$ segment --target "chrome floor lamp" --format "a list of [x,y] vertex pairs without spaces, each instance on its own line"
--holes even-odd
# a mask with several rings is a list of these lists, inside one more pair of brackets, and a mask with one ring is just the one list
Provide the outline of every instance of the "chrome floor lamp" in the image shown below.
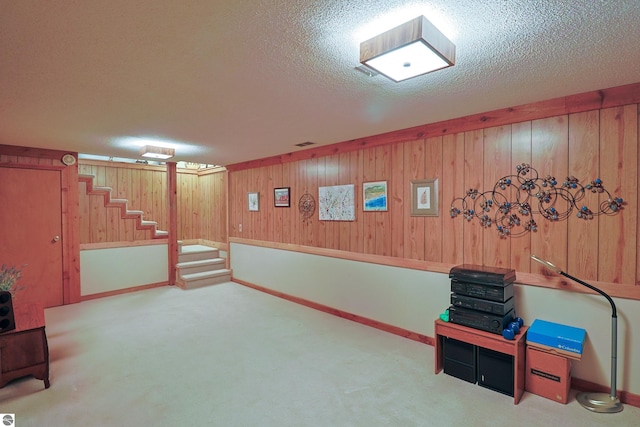
[[531,255],[531,258],[558,274],[562,275],[600,294],[606,298],[610,304],[612,309],[611,334],[611,388],[609,394],[603,393],[581,392],[576,395],[576,399],[583,407],[594,412],[603,413],[615,413],[623,410],[623,406],[616,394],[617,364],[617,312],[615,304],[611,297],[603,291],[564,272],[550,262],[537,257],[536,255]]

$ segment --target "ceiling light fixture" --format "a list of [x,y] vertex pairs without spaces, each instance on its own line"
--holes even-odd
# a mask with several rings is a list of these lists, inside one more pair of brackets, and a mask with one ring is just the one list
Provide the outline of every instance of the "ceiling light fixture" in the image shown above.
[[140,147],[140,154],[142,157],[166,160],[174,156],[176,151],[172,148],[160,147],[148,145]]
[[424,17],[420,16],[401,25],[363,42],[360,45],[360,62],[393,80],[398,82],[427,73],[452,66],[455,62],[455,45]]

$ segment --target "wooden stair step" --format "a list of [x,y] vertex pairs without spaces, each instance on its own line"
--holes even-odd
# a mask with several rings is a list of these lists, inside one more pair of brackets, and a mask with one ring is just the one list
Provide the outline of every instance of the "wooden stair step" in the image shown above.
[[226,260],[223,258],[212,258],[214,259],[197,260],[195,261],[179,262],[176,266],[181,277],[188,274],[224,269],[226,265]]
[[228,282],[231,280],[231,270],[227,269],[222,269],[218,270],[189,274],[181,276],[177,281],[178,286],[183,289],[192,289],[212,285]]
[[119,198],[111,198],[112,188],[105,186],[94,186],[94,176],[86,174],[78,174],[78,181],[86,183],[86,193],[90,195],[99,195],[104,197],[104,207],[114,207],[119,208],[121,212],[120,217],[123,219],[137,219],[136,229],[150,231],[151,237],[155,239],[160,238],[167,238],[169,234],[168,231],[157,230],[157,221],[142,220],[143,211],[139,210],[132,210],[128,209],[128,200]]

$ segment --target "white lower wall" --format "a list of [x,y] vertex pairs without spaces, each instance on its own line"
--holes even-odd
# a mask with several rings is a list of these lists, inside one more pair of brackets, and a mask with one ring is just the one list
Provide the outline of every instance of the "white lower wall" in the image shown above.
[[83,296],[168,281],[168,245],[164,244],[154,244],[156,245],[84,250],[80,251],[80,267],[81,295]]
[[[234,278],[261,286],[432,337],[434,320],[449,306],[450,282],[447,274],[428,272],[380,265],[234,243],[230,243],[231,265]],[[610,385],[611,325],[611,312],[609,303],[599,296],[516,284],[516,312],[528,325],[537,318],[587,329],[587,338],[582,360],[573,364],[572,376],[606,386]],[[640,356],[640,341],[632,339],[632,325],[640,325],[640,301],[615,299],[618,311],[618,388],[636,394],[640,394],[640,364],[631,363]]]

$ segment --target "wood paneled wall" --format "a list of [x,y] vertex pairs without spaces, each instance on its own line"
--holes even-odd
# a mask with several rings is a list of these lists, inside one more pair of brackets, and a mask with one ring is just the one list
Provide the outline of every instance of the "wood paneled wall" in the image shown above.
[[[178,169],[177,178],[178,214],[178,240],[203,239],[216,242],[226,242],[226,171],[222,169],[199,171],[187,169]],[[167,175],[164,167],[108,162],[79,160],[79,174],[94,175],[94,186],[112,187],[112,198],[128,199],[128,208],[132,210],[142,210],[144,220],[157,221],[159,230],[168,230],[167,189]],[[128,242],[151,239],[150,231],[135,230],[135,220],[121,218],[119,209],[104,207],[103,198],[86,194],[85,185],[80,183],[80,243]]]
[[[552,101],[521,107],[522,114],[513,116],[514,109],[503,110],[513,120],[512,124],[495,112],[477,117],[436,124],[443,132],[420,132],[421,137],[406,141],[398,141],[406,131],[375,137],[370,147],[364,139],[278,157],[229,166],[229,236],[433,262],[451,265],[470,263],[513,268],[522,273],[545,274],[544,268],[531,261],[529,256],[534,253],[587,280],[632,287],[640,283],[638,192],[639,155],[638,107],[640,84],[598,92],[601,108],[592,108],[594,96],[586,94],[563,98],[564,110]],[[623,198],[626,203],[622,214],[585,221],[573,215],[566,221],[550,222],[539,218],[538,231],[516,238],[500,238],[494,227],[486,229],[477,221],[467,222],[461,217],[450,219],[449,208],[454,198],[463,196],[467,189],[490,190],[501,176],[515,173],[515,166],[521,163],[530,163],[542,176],[553,175],[561,182],[571,174],[585,184],[598,176],[612,193]],[[298,199],[307,192],[318,200],[318,186],[356,184],[356,220],[351,222],[318,221],[318,211],[305,222],[298,211]],[[429,178],[439,179],[439,217],[411,217],[410,180]],[[363,212],[362,182],[388,180],[389,211],[385,212]],[[273,187],[291,187],[291,208],[274,208]],[[260,210],[251,213],[247,207],[247,192],[260,192]],[[590,194],[586,202],[594,208],[598,196]],[[482,117],[491,117],[496,126],[484,126]],[[471,121],[478,124],[474,130]]]

